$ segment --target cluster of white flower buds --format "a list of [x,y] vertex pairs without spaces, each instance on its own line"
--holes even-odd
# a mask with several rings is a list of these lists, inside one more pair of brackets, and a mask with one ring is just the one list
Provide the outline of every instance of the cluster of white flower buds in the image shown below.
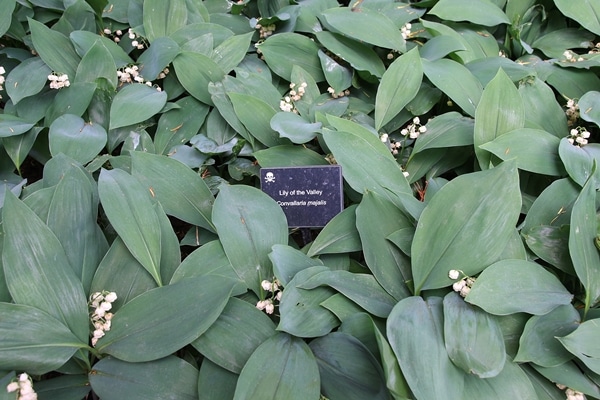
[[347,89],[343,91],[337,92],[336,92],[334,88],[330,87],[328,87],[327,92],[335,99],[346,96],[350,94],[350,90]]
[[411,23],[406,23],[406,24],[402,26],[401,31],[402,36],[405,40],[409,38],[411,34],[411,30],[412,26]]
[[[466,297],[469,293],[475,281],[475,278],[464,275],[461,270],[450,270],[448,275],[450,279],[457,281],[452,286],[454,291],[459,293],[462,297]],[[462,279],[458,280],[461,275],[463,275]]]
[[268,314],[273,314],[275,307],[274,301],[280,301],[283,293],[282,291],[280,282],[276,279],[271,281],[267,280],[262,280],[261,285],[262,289],[268,293],[267,296],[268,296],[265,300],[261,300],[257,302],[256,307],[260,310],[264,310]]
[[585,129],[586,128],[580,127],[576,127],[578,128],[571,129],[569,134],[567,137],[568,141],[575,146],[581,147],[588,144],[588,139],[590,136],[590,132]]
[[599,42],[595,44],[592,41],[590,44],[591,50],[588,51],[588,54],[595,54],[600,53],[600,42]]
[[[402,146],[402,142],[395,141],[391,138],[389,136],[386,132],[380,136],[380,140],[384,143],[388,144],[388,146],[393,155],[398,155],[399,151],[399,150]],[[405,176],[408,176],[406,172]]]
[[257,23],[254,28],[259,30],[259,35],[260,39],[265,39],[272,35],[276,29],[276,25],[274,24],[270,24],[266,26],[264,26],[259,23]]
[[[0,91],[4,90],[3,89],[3,86],[5,82],[5,78],[4,75],[6,71],[5,71],[4,67],[0,66]],[[0,100],[2,98],[1,94],[0,96]]]
[[17,400],[37,400],[37,395],[33,388],[33,383],[31,377],[26,373],[21,373],[18,378],[18,381],[14,381],[8,384],[6,389],[8,393],[18,392],[17,395],[18,395]]
[[48,75],[48,79],[50,82],[50,86],[49,84],[50,89],[60,89],[64,87],[69,87],[70,83],[67,75],[65,74],[61,74],[59,75],[55,73],[51,73],[53,74]]
[[586,400],[586,396],[583,393],[570,388],[567,388],[566,385],[556,383],[556,386],[561,390],[565,390],[565,393],[567,397],[566,400]]
[[95,346],[98,340],[105,335],[105,332],[110,330],[113,314],[109,312],[112,308],[112,303],[118,298],[115,292],[102,291],[93,293],[90,297],[90,308],[94,309],[91,315],[91,321],[94,327],[94,329],[91,340],[92,346]]
[[405,128],[400,131],[400,132],[403,136],[407,136],[407,135],[412,139],[414,139],[418,138],[420,134],[425,133],[427,130],[426,126],[422,125],[421,125],[419,117],[414,117],[411,124],[410,124]]
[[584,58],[582,57],[570,50],[566,50],[563,54],[563,55],[565,58],[564,62],[565,61],[575,63],[573,62],[584,61]]
[[566,111],[565,111],[567,118],[568,126],[573,126],[579,118],[580,114],[578,102],[577,102],[573,99],[568,99],[567,103],[566,104]]
[[[138,65],[131,65],[117,71],[117,75],[119,80],[122,84],[135,82],[139,83],[144,84],[150,87],[155,87],[159,91],[163,91],[158,85],[154,85],[152,81],[148,81],[140,74]],[[159,79],[164,79],[169,72],[169,68],[165,68],[158,76]]]
[[294,101],[299,101],[304,96],[307,85],[307,82],[302,82],[298,87],[296,91],[296,84],[292,82],[289,86],[290,88],[289,94],[285,96],[283,100],[280,101],[280,109],[285,112],[291,112],[298,113],[298,112],[294,105]]

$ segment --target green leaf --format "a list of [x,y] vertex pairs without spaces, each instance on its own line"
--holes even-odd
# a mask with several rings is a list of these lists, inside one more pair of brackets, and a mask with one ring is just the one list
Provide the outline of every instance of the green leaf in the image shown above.
[[539,225],[527,230],[523,229],[522,233],[529,249],[537,256],[551,265],[571,275],[575,275],[575,271],[571,259],[569,252],[569,246],[570,226],[566,225],[555,226],[551,225]]
[[96,82],[97,79],[102,78],[111,83],[112,88],[116,88],[118,81],[116,71],[117,67],[113,58],[109,50],[103,42],[99,38],[90,49],[86,52],[78,66],[74,82]]
[[212,206],[214,202],[214,197],[203,179],[195,172],[180,162],[164,156],[141,152],[135,152],[131,153],[132,161],[132,173],[151,193],[161,204],[164,208],[165,212],[191,224],[203,227],[211,231],[216,230],[211,220]]
[[235,298],[230,298],[223,312],[204,334],[194,341],[191,344],[203,355],[219,366],[237,374],[241,372],[244,366],[256,348],[269,338],[276,334],[275,326],[267,315],[248,302]]
[[286,145],[279,145],[254,152],[253,154],[263,168],[277,167],[294,166],[321,165],[328,165],[329,163],[325,160],[324,156],[302,146]]
[[356,228],[356,205],[351,205],[345,209],[328,222],[326,226],[320,231],[318,235],[312,243],[307,253],[309,257],[322,254],[331,254],[352,252],[362,250],[360,237]]
[[40,57],[32,57],[18,64],[6,77],[6,81],[3,86],[14,104],[16,104],[24,98],[38,94],[45,86],[47,81],[47,77],[52,71],[44,62]]
[[456,41],[453,37],[444,35],[445,36],[435,36],[428,40],[419,50],[422,58],[429,61],[436,61],[452,53],[459,51],[466,51],[467,49],[460,41]]
[[453,291],[444,297],[443,305],[444,313],[444,335],[446,350],[453,363],[467,373],[475,375],[481,378],[490,378],[498,375],[502,370],[505,364],[506,354],[503,334],[496,320],[481,310],[466,303],[461,296]]
[[366,45],[336,33],[325,31],[319,31],[314,34],[327,50],[349,63],[355,69],[359,71],[366,71],[376,77],[381,78],[386,69],[380,58],[372,48]]
[[278,112],[270,119],[270,127],[279,133],[280,137],[284,137],[290,139],[290,141],[296,144],[301,144],[309,142],[315,138],[317,132],[319,132],[322,125],[320,122],[314,123],[299,115],[292,112]]
[[0,138],[8,137],[13,136],[20,135],[28,131],[36,124],[30,123],[16,116],[10,114],[2,113],[0,116]]
[[42,23],[32,19],[28,18],[28,22],[31,33],[31,40],[36,51],[50,69],[57,74],[66,74],[71,80],[75,77],[80,58],[69,39],[61,33],[47,27]]
[[90,386],[88,376],[81,371],[83,373],[76,373],[72,375],[60,375],[56,377],[35,382],[35,390],[38,395],[38,398],[49,398],[65,400],[72,400],[84,398],[90,393]]
[[411,158],[416,154],[427,149],[466,146],[473,145],[474,120],[464,116],[456,112],[449,112],[437,116],[431,119],[427,122],[427,130],[426,134],[420,135],[418,140],[414,143],[414,149]]
[[239,282],[222,276],[212,275],[189,278],[176,283],[147,291],[122,306],[113,316],[110,330],[98,342],[96,348],[102,353],[111,355],[124,361],[133,362],[145,362],[160,359],[180,349],[195,340],[211,326],[222,312],[232,292]]
[[169,356],[162,359],[144,363],[130,363],[110,357],[104,358],[95,364],[89,375],[90,384],[93,390],[97,395],[107,399],[114,398],[130,399],[143,398],[158,398],[165,399],[174,398],[184,400],[190,400],[197,399],[197,392],[198,370],[187,362],[174,356]]
[[6,152],[19,172],[21,166],[24,162],[31,151],[39,134],[44,129],[40,127],[36,127],[23,134],[15,136],[11,136],[2,138],[2,144]]
[[[555,367],[541,367],[534,364],[530,364],[539,374],[549,382],[556,382],[579,391],[596,398],[600,397],[600,390],[598,386],[589,376],[582,373],[582,366],[574,361],[570,361]],[[564,396],[564,392],[561,392],[562,396],[558,399],[562,400]]]
[[322,261],[317,258],[312,258],[308,256],[301,251],[287,245],[276,244],[272,248],[273,252],[269,253],[269,258],[273,264],[274,275],[284,287],[299,272],[310,267],[323,265]]
[[555,4],[562,13],[566,16],[573,19],[579,23],[585,28],[594,33],[600,36],[600,5],[592,0],[581,0],[580,2],[574,3],[568,0],[554,0]]
[[510,131],[524,127],[525,118],[524,113],[523,102],[518,91],[510,79],[503,70],[499,70],[493,80],[486,86],[481,99],[477,107],[475,117],[475,131],[474,136],[475,152],[481,168],[486,169],[490,168],[493,163],[492,155],[479,147],[483,144],[492,141],[497,137]]
[[146,38],[152,43],[158,38],[170,35],[186,25],[188,14],[185,0],[175,0],[167,2],[160,0],[144,0],[143,13],[143,25]]
[[137,60],[138,64],[141,65],[140,71],[146,81],[154,81],[159,75],[174,59],[180,53],[180,47],[174,40],[168,37],[160,37],[153,41],[150,47],[141,54]]
[[510,21],[506,15],[494,2],[487,0],[440,0],[428,13],[435,15],[444,20],[457,21],[467,21],[475,24],[487,26],[494,26],[502,24],[510,24]]
[[186,51],[182,51],[173,61],[173,65],[175,69],[178,79],[183,87],[193,96],[205,104],[212,105],[213,101],[209,92],[209,83],[222,81],[225,77],[225,73],[216,62],[207,56],[202,54]]
[[[548,132],[542,130],[527,128],[521,128],[506,133],[500,136],[496,137],[493,141],[482,144],[479,147],[490,152],[503,160],[516,159],[517,167],[523,170],[545,175],[558,176],[563,176],[565,172],[564,168],[559,156],[558,151],[560,139]],[[535,142],[535,146],[531,145]]]
[[[565,137],[560,141],[559,148],[559,154],[561,159],[570,178],[581,186],[584,186],[589,179],[594,175],[598,176],[599,171],[593,165],[598,163],[594,156],[600,149],[600,148],[595,142],[582,147],[573,145]],[[598,184],[593,183],[594,186]]]
[[114,229],[122,239],[131,253],[153,277],[159,286],[162,285],[160,275],[161,237],[158,217],[153,208],[147,189],[135,178],[120,169],[110,171],[102,169],[98,182],[98,189],[103,208]]
[[[540,79],[536,78],[523,81],[520,85],[518,90],[523,100],[524,106],[527,111],[526,116],[526,125],[534,125],[531,127],[538,127],[560,138],[564,137],[568,130],[566,116],[564,110],[556,100],[554,93],[550,87]],[[586,109],[579,102],[581,110]]]
[[110,111],[110,124],[109,129],[114,129],[135,124],[146,120],[159,112],[165,106],[167,99],[167,94],[164,92],[160,92],[155,89],[144,84],[133,83],[124,87],[115,95]]
[[399,114],[402,110],[418,93],[423,77],[423,68],[417,47],[399,57],[390,65],[383,75],[377,93],[375,101],[375,127],[378,131],[386,124]]
[[[452,284],[447,272],[453,269],[459,269],[468,275],[475,275],[497,259],[504,249],[513,232],[521,211],[521,197],[517,169],[514,161],[508,161],[493,169],[459,176],[442,187],[429,202],[418,222],[411,250],[413,279],[416,293],[424,289],[440,288]],[[471,190],[475,187],[479,188],[476,193]],[[464,193],[472,193],[468,197]]]
[[531,229],[537,226],[546,225],[553,225],[558,226],[570,224],[571,210],[573,204],[580,193],[580,187],[569,178],[564,178],[555,181],[545,188],[544,190],[537,198],[530,208],[525,219],[522,231],[525,235]]
[[209,111],[209,107],[205,104],[201,103],[191,96],[187,96],[175,102],[178,107],[170,110],[161,114],[154,137],[154,141],[157,154],[167,154],[172,152],[173,148],[189,141],[193,136],[197,134],[204,122]]
[[569,334],[579,327],[581,320],[579,312],[571,304],[559,306],[547,314],[538,316],[531,317],[527,322],[524,330],[519,340],[519,350],[515,358],[515,362],[531,362],[544,367],[556,367],[572,359],[572,355],[566,351],[566,350],[557,339]]
[[559,337],[557,338],[560,342],[567,350],[578,358],[590,369],[597,374],[600,374],[600,348],[598,344],[597,338],[600,331],[600,327],[598,319],[592,319],[584,322],[571,333],[563,337]]
[[268,104],[255,96],[239,93],[230,92],[228,94],[236,114],[247,130],[259,141],[269,147],[290,143],[285,139],[281,139],[276,131],[270,127],[270,120],[278,113]]
[[507,359],[503,369],[497,376],[491,378],[483,379],[470,375],[465,375],[464,398],[474,399],[479,398],[486,399],[509,400],[516,398],[527,400],[539,400],[539,399],[531,382],[519,365]]
[[538,264],[529,261],[508,259],[496,262],[485,269],[476,280],[467,296],[466,301],[477,306],[494,315],[507,315],[522,312],[537,315],[546,314],[561,305],[569,304],[573,297],[560,282],[557,277]]
[[336,61],[321,50],[319,50],[318,55],[321,62],[322,69],[327,82],[334,90],[336,94],[346,89],[352,84],[352,72],[347,68],[341,65]]
[[271,36],[257,47],[264,58],[266,63],[273,72],[290,82],[293,66],[298,65],[308,72],[316,82],[324,81],[324,77],[318,55],[319,46],[313,41],[307,37],[293,32],[285,32]]
[[91,102],[97,87],[97,83],[81,82],[71,84],[68,88],[62,88],[56,95],[50,107],[46,110],[45,125],[49,126],[57,118],[65,114],[70,114],[78,116],[83,116]]
[[238,378],[238,374],[235,374],[215,364],[208,359],[203,359],[200,368],[198,382],[198,395],[200,400],[214,400],[233,399]]
[[368,8],[361,8],[357,9],[345,7],[336,7],[322,12],[318,17],[334,30],[339,32],[358,41],[370,44],[384,48],[396,50],[402,52],[406,52],[406,44],[405,40],[393,21],[384,14]]
[[410,269],[410,260],[395,245],[388,241],[387,237],[398,230],[404,228],[413,227],[412,223],[393,203],[371,191],[367,191],[364,196],[356,211],[356,227],[359,233],[364,252],[365,262],[381,286],[397,300],[407,297],[410,293],[405,283],[412,280]]
[[580,114],[581,118],[588,122],[592,122],[599,126],[600,126],[600,92],[596,91],[589,91],[579,99],[578,103],[580,110]]
[[387,337],[400,365],[403,374],[415,398],[422,399],[441,399],[454,400],[463,399],[463,390],[465,374],[452,363],[445,348],[443,334],[444,327],[442,305],[442,299],[435,297],[429,297],[426,302],[422,297],[415,296],[403,299],[394,308],[387,319]]
[[320,391],[320,384],[319,371],[314,357],[309,347],[303,340],[284,333],[278,333],[260,345],[254,352],[244,367],[239,377],[235,391],[234,400],[253,400],[276,399],[301,400],[318,398]]
[[100,36],[94,33],[85,31],[75,31],[70,33],[70,38],[74,45],[77,52],[80,56],[84,56],[90,49],[97,45],[98,39],[107,50],[108,50],[112,57],[117,68],[121,68],[134,63],[133,59],[116,43],[112,40],[104,36]]
[[236,279],[238,278],[227,257],[219,240],[213,240],[201,246],[186,257],[174,273],[170,283],[173,283],[190,277],[214,274]]
[[321,379],[321,388],[323,395],[329,398],[341,398],[350,400],[373,399],[389,399],[389,394],[386,387],[383,371],[377,360],[364,344],[354,337],[346,333],[336,332],[311,341],[310,347],[317,361]]
[[318,287],[311,290],[301,289],[299,286],[316,274],[328,270],[328,268],[323,266],[317,266],[304,269],[296,273],[294,277],[286,286],[279,306],[280,320],[276,330],[287,332],[295,336],[308,338],[322,336],[327,334],[339,324],[339,322],[333,313],[320,305],[324,301],[334,295],[335,291],[327,287]]
[[378,317],[386,318],[397,301],[384,290],[372,275],[352,273],[348,271],[339,270],[337,271],[324,271],[316,274],[297,286],[299,289],[313,289],[320,286],[328,286],[335,289],[370,313]]
[[[267,195],[254,187],[238,185],[240,186],[222,186],[213,207],[212,219],[220,238],[226,254],[238,276],[257,294],[261,292],[260,282],[273,276],[272,267],[268,255],[273,245],[278,244],[287,244],[288,240],[287,220],[280,206]],[[263,222],[269,220],[269,225]]]
[[101,125],[86,123],[83,119],[78,116],[70,114],[64,114],[53,121],[49,130],[48,136],[50,151],[53,156],[62,153],[82,164],[86,164],[97,156],[104,148],[107,142],[107,133]]
[[469,116],[475,116],[476,107],[479,103],[483,90],[482,85],[472,73],[467,68],[453,60],[447,59],[438,59],[440,60],[430,61],[423,60],[423,70],[425,75],[437,88],[441,90],[466,112]]
[[585,312],[600,300],[600,276],[597,271],[600,265],[600,256],[594,242],[598,234],[598,221],[596,215],[596,194],[594,178],[590,177],[583,187],[573,206],[571,218],[569,237],[569,250],[575,271],[581,283],[585,288]]
[[54,234],[34,212],[10,192],[6,190],[4,206],[2,210],[4,237],[2,260],[6,282],[14,303],[35,307],[49,314],[68,327],[81,342],[87,343],[89,322],[86,297],[81,283],[70,266],[65,251]]
[[0,0],[0,7],[3,11],[0,17],[0,36],[4,36],[4,34],[8,31],[10,27],[12,22],[13,12],[15,8],[16,4],[16,0]]
[[212,54],[212,58],[225,73],[229,73],[242,62],[247,53],[248,49],[251,44],[251,39],[255,32],[249,32],[245,34],[232,36],[224,40],[222,43],[215,47]]

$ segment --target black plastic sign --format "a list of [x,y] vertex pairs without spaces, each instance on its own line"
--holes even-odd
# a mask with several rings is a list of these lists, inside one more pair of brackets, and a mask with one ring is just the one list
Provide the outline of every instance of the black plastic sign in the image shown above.
[[342,211],[343,204],[342,174],[340,165],[332,165],[328,166],[309,166],[293,167],[261,168],[260,173],[262,190],[276,201],[282,208],[287,218],[289,227],[323,227],[336,215]]

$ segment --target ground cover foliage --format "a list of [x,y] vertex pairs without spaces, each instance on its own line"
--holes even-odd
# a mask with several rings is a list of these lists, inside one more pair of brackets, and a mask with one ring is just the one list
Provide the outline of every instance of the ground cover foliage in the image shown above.
[[[334,0],[118,0],[0,0],[0,154],[0,399],[358,399],[600,399],[600,267],[598,222],[600,91],[600,4],[594,0],[356,0],[342,5]],[[323,228],[302,234],[289,228],[279,204],[260,191],[259,167],[336,164],[343,168],[345,209]],[[33,178],[31,164],[44,167],[40,179]]]

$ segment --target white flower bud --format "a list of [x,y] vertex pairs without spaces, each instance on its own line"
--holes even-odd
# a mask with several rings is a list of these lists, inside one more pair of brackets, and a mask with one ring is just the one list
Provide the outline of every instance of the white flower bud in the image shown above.
[[30,382],[30,379],[28,374],[26,373],[21,373],[19,376],[19,382],[23,382],[22,383],[26,382]]
[[105,28],[103,31],[104,33],[108,35],[112,33],[110,29],[109,28]]
[[110,302],[106,301],[101,303],[99,308],[105,310],[103,311],[108,311],[112,308],[112,304]]
[[416,125],[420,124],[420,118],[418,117],[414,117],[413,119],[413,123]]
[[460,281],[455,282],[452,287],[455,292],[460,292],[466,285],[465,281],[464,280],[460,280]]
[[450,270],[448,275],[450,279],[455,280],[460,276],[460,272],[457,270],[453,270],[455,269],[451,270]]
[[265,312],[268,314],[273,314],[274,310],[274,304],[270,302],[265,306]]
[[117,299],[117,294],[114,292],[109,292],[105,297],[105,301],[112,303]]
[[96,329],[95,331],[94,329],[93,336],[94,338],[98,339],[104,336],[105,334],[103,330],[101,329]]
[[20,387],[18,382],[12,382],[8,384],[6,390],[7,388],[7,392],[11,393],[12,392],[19,390]]
[[383,134],[382,134],[380,138],[382,142],[387,142],[387,141],[389,137],[390,136],[386,133],[385,133]]

